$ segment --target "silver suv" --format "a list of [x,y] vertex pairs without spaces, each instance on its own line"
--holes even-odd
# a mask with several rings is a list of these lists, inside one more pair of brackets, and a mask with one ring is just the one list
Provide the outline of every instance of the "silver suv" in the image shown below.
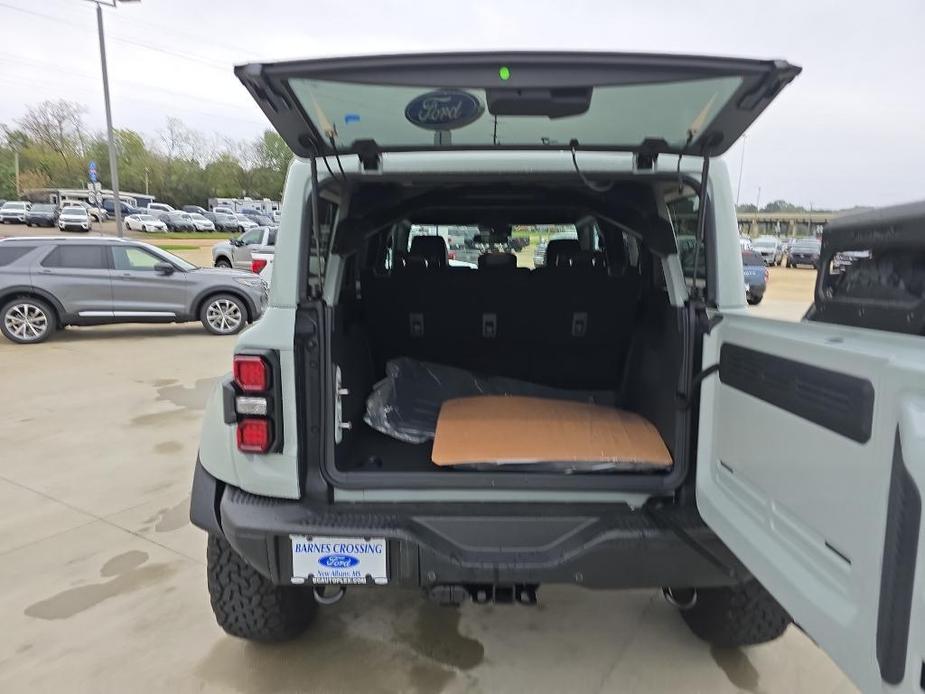
[[267,286],[263,280],[249,272],[217,270],[199,267],[159,248],[140,242],[105,238],[72,240],[59,237],[6,238],[0,242],[0,330],[6,338],[17,343],[36,343],[46,340],[58,327],[117,323],[201,321],[210,334],[234,335],[262,315],[267,303]]

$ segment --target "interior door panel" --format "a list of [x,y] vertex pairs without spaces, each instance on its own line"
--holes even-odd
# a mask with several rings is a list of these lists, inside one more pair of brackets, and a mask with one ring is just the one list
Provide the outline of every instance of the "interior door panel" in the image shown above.
[[919,691],[925,645],[925,590],[922,585],[921,494],[925,479],[925,348],[921,338],[818,323],[785,323],[731,312],[705,337],[703,367],[719,363],[719,375],[703,381],[696,478],[698,506],[704,519],[796,620],[864,691],[881,691],[887,684],[901,686],[900,691]]

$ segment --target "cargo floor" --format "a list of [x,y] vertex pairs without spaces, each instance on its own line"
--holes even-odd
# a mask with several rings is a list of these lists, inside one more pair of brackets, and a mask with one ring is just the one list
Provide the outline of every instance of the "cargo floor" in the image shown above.
[[402,472],[424,472],[441,471],[431,462],[432,442],[417,444],[403,442],[372,429],[364,422],[360,422],[349,434],[349,447],[344,455],[338,455],[338,469],[345,471],[375,472],[379,471]]

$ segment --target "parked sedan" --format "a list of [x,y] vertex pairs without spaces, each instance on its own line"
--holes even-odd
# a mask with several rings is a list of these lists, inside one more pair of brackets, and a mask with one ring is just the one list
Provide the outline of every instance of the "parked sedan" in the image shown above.
[[197,205],[185,205],[182,207],[182,211],[187,212],[193,214],[193,213],[202,215],[206,215],[209,211],[204,208]]
[[78,231],[89,232],[92,227],[92,221],[86,208],[81,206],[67,206],[63,207],[58,218],[58,227],[61,231],[76,230]]
[[246,215],[242,214],[234,214],[235,218],[238,220],[242,231],[245,231],[259,226],[254,220]]
[[216,230],[215,224],[200,213],[194,213],[188,213],[194,224],[196,231],[200,231],[211,232]]
[[190,214],[180,211],[173,211],[162,215],[161,218],[164,222],[170,231],[196,231],[196,226]]
[[59,212],[57,205],[46,203],[39,203],[33,205],[29,211],[25,214],[25,222],[27,226],[43,226],[52,227],[56,226],[58,220]]
[[0,209],[0,223],[5,224],[9,222],[17,223],[25,223],[25,217],[31,206],[31,202],[21,201],[9,201],[4,203]]
[[742,252],[743,268],[747,302],[751,305],[758,305],[762,300],[768,283],[769,273],[766,260],[757,252],[747,250]]
[[217,231],[226,232],[231,232],[235,233],[244,231],[241,224],[235,215],[220,213],[210,213],[206,218],[213,222]]
[[808,265],[818,270],[821,247],[821,242],[817,239],[810,237],[796,240],[789,251],[786,263],[786,267],[798,267],[801,265]]
[[169,227],[162,221],[151,214],[131,214],[125,218],[126,227],[131,230],[146,232],[158,232],[167,231]]

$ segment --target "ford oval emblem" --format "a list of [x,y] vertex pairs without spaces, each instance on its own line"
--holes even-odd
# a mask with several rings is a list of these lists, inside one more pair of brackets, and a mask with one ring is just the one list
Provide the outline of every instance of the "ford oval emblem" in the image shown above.
[[461,128],[477,120],[484,111],[483,105],[477,97],[465,91],[452,89],[446,89],[425,93],[411,100],[405,108],[405,117],[413,124],[429,130],[449,130]]
[[330,554],[321,557],[318,561],[320,565],[329,568],[349,568],[359,564],[359,560],[355,557],[345,554]]

